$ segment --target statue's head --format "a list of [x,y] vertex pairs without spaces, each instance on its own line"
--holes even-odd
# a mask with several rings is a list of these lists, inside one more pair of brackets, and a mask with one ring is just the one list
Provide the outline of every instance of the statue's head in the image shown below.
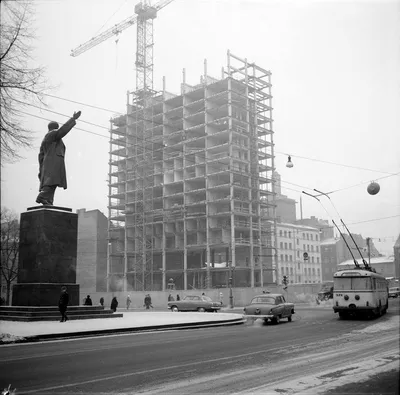
[[51,121],[48,125],[48,130],[50,131],[56,129],[60,128],[59,127],[59,124],[57,122],[53,121]]

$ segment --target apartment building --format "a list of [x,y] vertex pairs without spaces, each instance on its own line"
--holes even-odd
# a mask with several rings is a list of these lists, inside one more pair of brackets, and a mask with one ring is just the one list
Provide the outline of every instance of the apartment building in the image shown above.
[[[321,262],[320,232],[318,228],[301,225],[297,225],[289,223],[277,223],[277,247],[278,251],[277,268],[277,282],[281,284],[283,275],[289,276],[289,283],[320,283],[322,279]],[[304,255],[306,253],[306,260]]]
[[142,92],[134,92],[128,95],[127,114],[113,119],[110,128],[109,195],[109,241],[108,264],[109,290],[165,290],[169,281],[173,281],[177,289],[185,290],[227,286],[231,277],[234,286],[255,287],[273,282],[273,268],[276,252],[273,248],[276,234],[274,181],[272,175],[274,168],[274,149],[272,125],[271,84],[271,72],[228,52],[227,63],[219,80],[207,75],[207,62],[199,85],[188,85],[184,72],[180,95],[172,94],[164,90],[143,96]]

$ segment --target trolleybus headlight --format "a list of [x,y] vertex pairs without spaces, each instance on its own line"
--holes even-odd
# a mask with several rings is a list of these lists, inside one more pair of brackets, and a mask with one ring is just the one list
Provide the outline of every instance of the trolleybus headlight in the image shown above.
[[359,295],[355,295],[355,299],[358,300],[360,299],[360,296]]
[[349,297],[348,295],[345,295],[344,298],[346,301],[350,298]]

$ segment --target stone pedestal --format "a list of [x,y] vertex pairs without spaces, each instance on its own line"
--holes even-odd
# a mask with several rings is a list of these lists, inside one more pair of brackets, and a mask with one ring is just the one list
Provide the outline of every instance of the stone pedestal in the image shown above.
[[62,286],[67,286],[67,291],[70,297],[69,305],[79,305],[79,287],[76,283],[77,231],[78,217],[71,209],[49,206],[30,207],[27,212],[21,214],[20,231],[19,266],[17,283],[13,288],[12,306],[57,306]]

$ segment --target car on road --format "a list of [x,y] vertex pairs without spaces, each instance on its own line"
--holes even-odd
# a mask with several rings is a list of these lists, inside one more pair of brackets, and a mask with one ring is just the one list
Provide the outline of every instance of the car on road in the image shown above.
[[389,288],[389,297],[391,297],[396,298],[400,296],[400,288],[398,287],[393,287]]
[[172,301],[168,302],[168,307],[172,312],[185,311],[194,311],[205,312],[207,311],[212,312],[216,312],[221,309],[221,302],[213,302],[211,298],[204,295],[188,295],[179,301]]
[[256,296],[252,299],[250,304],[244,307],[244,313],[247,318],[251,318],[255,320],[259,318],[263,319],[265,323],[269,321],[275,324],[279,324],[280,320],[286,317],[290,323],[292,320],[292,315],[295,314],[294,308],[294,304],[286,302],[285,297],[281,294],[262,294]]

